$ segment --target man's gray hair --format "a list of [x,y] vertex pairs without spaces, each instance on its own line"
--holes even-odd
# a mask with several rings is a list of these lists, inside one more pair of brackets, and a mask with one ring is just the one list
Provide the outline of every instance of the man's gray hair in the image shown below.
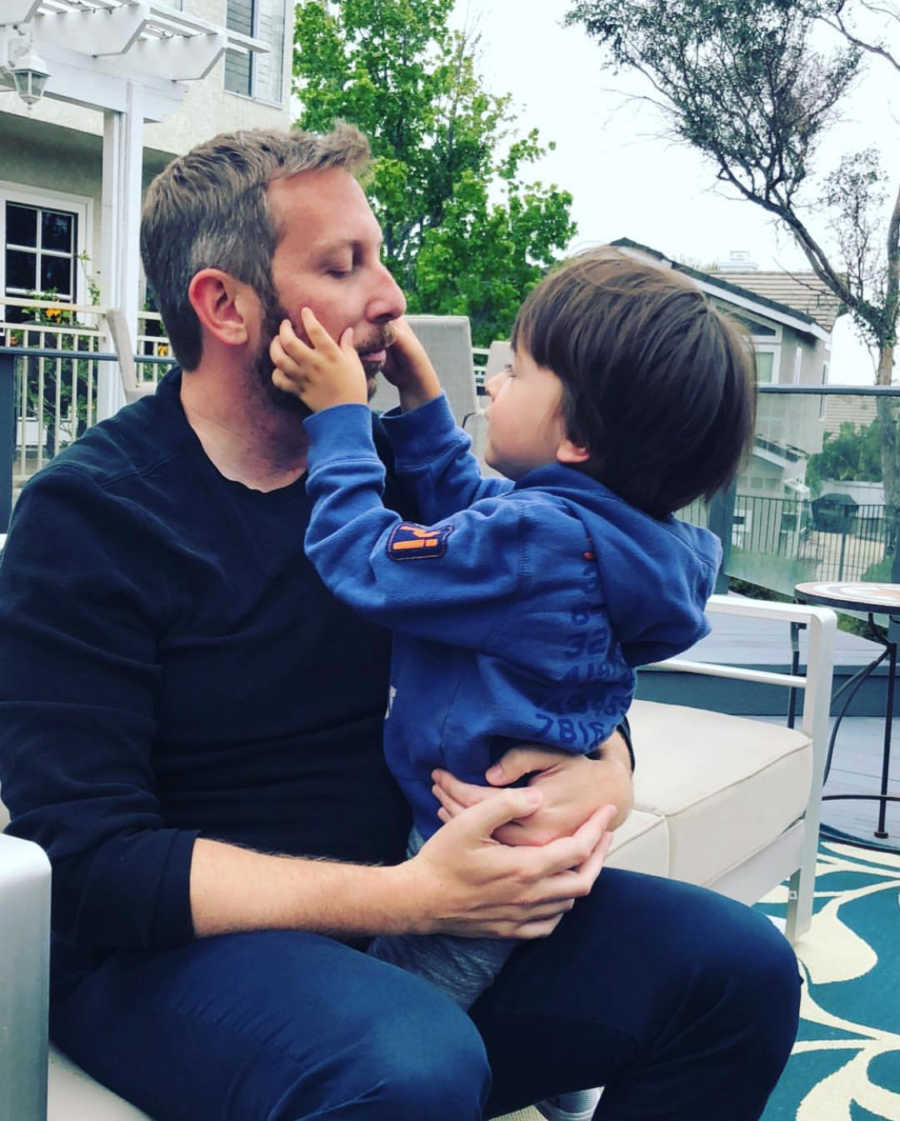
[[270,263],[281,235],[268,206],[267,189],[270,181],[311,170],[338,167],[358,176],[369,166],[370,152],[367,138],[354,126],[339,122],[329,134],[251,130],[218,135],[171,162],[151,183],[144,197],[141,231],[141,252],[146,274],[154,293],[176,357],[185,370],[195,369],[203,355],[200,324],[187,296],[192,276],[204,268],[217,268],[252,286],[266,307],[276,301]]

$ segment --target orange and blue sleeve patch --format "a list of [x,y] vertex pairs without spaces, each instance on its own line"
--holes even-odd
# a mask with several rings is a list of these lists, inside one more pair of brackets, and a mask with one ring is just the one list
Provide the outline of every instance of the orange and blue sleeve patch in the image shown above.
[[411,523],[403,522],[392,531],[387,546],[387,553],[390,558],[398,561],[441,557],[446,553],[448,537],[454,528],[450,525],[437,528],[431,528]]

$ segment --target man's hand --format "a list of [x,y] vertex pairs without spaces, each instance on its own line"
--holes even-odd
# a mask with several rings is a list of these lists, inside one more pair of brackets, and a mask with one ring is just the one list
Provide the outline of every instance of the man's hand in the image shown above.
[[531,775],[528,788],[541,790],[542,806],[529,816],[504,824],[494,832],[494,838],[508,845],[543,845],[557,838],[571,835],[600,807],[612,804],[617,809],[609,829],[614,829],[628,817],[633,801],[633,788],[629,754],[621,734],[615,733],[598,750],[599,758],[574,755],[542,746],[524,746],[511,749],[485,775],[487,786],[464,783],[442,769],[433,772],[433,792],[440,803],[438,813],[442,821],[449,821],[466,808],[496,797],[501,790],[526,775]]
[[467,937],[539,938],[550,934],[577,899],[588,894],[602,868],[611,837],[608,827],[616,808],[609,804],[591,815],[575,833],[539,847],[510,847],[492,839],[503,823],[535,814],[542,798],[530,788],[497,791],[497,796],[466,809],[436,832],[413,859],[395,870],[406,878],[408,897],[417,899],[420,910],[418,933],[445,932]]
[[437,374],[427,354],[406,320],[400,319],[392,322],[391,329],[394,340],[387,352],[387,357],[383,370],[384,377],[399,390],[402,412],[410,412],[440,395],[441,387]]
[[305,343],[296,335],[289,320],[285,319],[270,346],[270,356],[274,364],[272,379],[276,387],[300,398],[313,413],[341,404],[352,403],[367,404],[368,393],[364,369],[354,345],[352,327],[345,330],[339,342],[335,342],[319,322],[310,308],[303,307],[300,314],[309,342]]
[[200,837],[193,846],[190,881],[191,913],[196,937],[259,929],[299,929],[340,936],[444,931],[470,937],[541,937],[551,932],[576,899],[588,893],[600,871],[609,843],[608,823],[615,809],[608,805],[594,813],[575,834],[540,846],[508,847],[491,837],[504,823],[534,814],[543,799],[540,792],[527,789],[496,790],[494,798],[459,813],[451,822],[438,830],[413,859],[394,866],[368,866],[263,853]]

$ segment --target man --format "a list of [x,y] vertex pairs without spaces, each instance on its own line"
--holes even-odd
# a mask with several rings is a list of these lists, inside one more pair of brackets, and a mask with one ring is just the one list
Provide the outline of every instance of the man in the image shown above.
[[[2,719],[0,777],[15,832],[43,844],[54,865],[52,1034],[78,1063],[157,1119],[471,1121],[573,1089],[605,1084],[597,1118],[756,1119],[787,1056],[796,1026],[798,979],[791,949],[763,918],[716,895],[646,877],[601,870],[608,817],[595,792],[618,777],[622,806],[631,798],[627,749],[617,735],[592,759],[516,749],[502,759],[502,783],[538,772],[530,787],[486,791],[437,774],[437,793],[452,818],[412,861],[400,863],[409,817],[382,763],[379,745],[387,676],[387,638],[329,597],[303,555],[305,442],[296,402],[273,387],[267,349],[280,321],[309,306],[333,337],[350,327],[371,379],[386,362],[391,321],[403,314],[404,298],[380,261],[380,232],[356,178],[368,151],[357,130],[345,126],[328,135],[256,133],[220,137],[175,161],[147,190],[142,252],[181,369],[168,374],[156,393],[91,430],[28,486],[19,501],[0,569]],[[468,1018],[427,983],[358,952],[374,933],[423,931],[526,939]],[[385,499],[403,510],[405,496],[393,485]]]

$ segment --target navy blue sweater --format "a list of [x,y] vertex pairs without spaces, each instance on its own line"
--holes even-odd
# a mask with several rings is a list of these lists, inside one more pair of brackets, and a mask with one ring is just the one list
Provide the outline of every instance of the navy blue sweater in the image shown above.
[[455,426],[443,396],[410,413],[382,418],[394,450],[396,474],[413,486],[425,526],[407,521],[381,503],[385,470],[373,443],[369,412],[364,405],[342,405],[314,415],[304,422],[310,437],[308,489],[315,502],[305,540],[306,552],[333,593],[368,619],[392,628],[394,640],[385,746],[388,762],[411,804],[417,829],[427,838],[439,826],[430,773],[439,766],[470,782],[483,782],[485,770],[514,743],[533,742],[584,754],[609,737],[627,711],[634,693],[634,667],[681,653],[709,631],[703,609],[713,588],[721,552],[713,533],[669,518],[653,519],[580,471],[556,463],[532,470],[517,482],[481,476],[466,435]]
[[358,617],[328,594],[302,550],[302,538],[310,507],[304,480],[271,493],[256,492],[222,477],[206,457],[179,404],[180,373],[174,371],[156,392],[95,427],[27,485],[15,509],[0,569],[0,784],[13,820],[9,831],[42,844],[53,863],[54,984],[67,984],[109,950],[169,946],[192,938],[187,878],[194,838],[200,834],[274,851],[328,855],[359,861],[400,860],[409,823],[408,811],[382,760],[381,741],[389,662],[389,635]]

